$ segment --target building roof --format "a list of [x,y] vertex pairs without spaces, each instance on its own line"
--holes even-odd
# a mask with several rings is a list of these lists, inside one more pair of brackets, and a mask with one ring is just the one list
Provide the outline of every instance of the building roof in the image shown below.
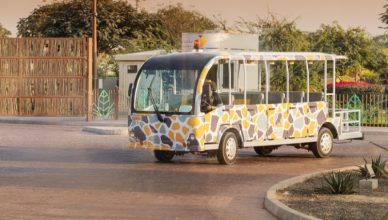
[[145,51],[132,53],[124,54],[119,54],[114,56],[115,60],[118,61],[144,61],[154,56],[167,54],[168,53],[164,50],[152,50],[150,51]]

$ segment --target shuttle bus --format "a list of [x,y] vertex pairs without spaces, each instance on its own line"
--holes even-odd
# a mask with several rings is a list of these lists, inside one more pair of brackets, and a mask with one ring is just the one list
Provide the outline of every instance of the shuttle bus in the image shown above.
[[[217,157],[219,164],[232,164],[236,161],[238,150],[244,148],[252,148],[258,155],[267,155],[281,146],[286,145],[309,150],[318,158],[328,157],[332,153],[334,139],[341,140],[362,138],[361,126],[361,114],[359,110],[337,109],[335,102],[336,63],[347,57],[332,54],[301,52],[186,52],[153,57],[146,61],[139,71],[134,83],[129,86],[128,93],[131,101],[128,119],[129,147],[151,149],[158,160],[164,162],[172,160],[174,156],[190,153]],[[333,89],[328,91],[327,86],[328,82],[333,82]],[[310,85],[312,79],[321,84]]]

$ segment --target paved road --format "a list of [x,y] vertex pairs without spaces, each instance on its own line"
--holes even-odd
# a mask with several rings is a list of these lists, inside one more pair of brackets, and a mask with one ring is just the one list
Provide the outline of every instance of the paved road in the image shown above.
[[[337,145],[331,158],[323,159],[315,159],[310,152],[289,147],[281,148],[270,157],[259,157],[250,149],[241,151],[236,166],[222,166],[217,164],[215,159],[209,159],[198,156],[177,157],[172,164],[157,163],[150,152],[126,148],[126,136],[103,136],[81,132],[82,127],[27,125],[8,125],[0,124],[0,219],[210,219],[274,219],[263,207],[263,200],[266,190],[275,183],[297,175],[322,170],[360,164],[363,156],[374,156],[382,154],[388,159],[388,153],[364,141],[358,141]],[[381,135],[366,137],[387,147],[387,138]]]

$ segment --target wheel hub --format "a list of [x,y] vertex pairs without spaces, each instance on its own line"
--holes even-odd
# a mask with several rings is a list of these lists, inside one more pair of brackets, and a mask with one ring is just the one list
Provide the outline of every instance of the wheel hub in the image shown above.
[[235,157],[237,150],[237,144],[235,139],[233,138],[229,138],[226,143],[226,155],[229,160],[235,159],[233,158]]
[[330,153],[330,152],[332,148],[333,144],[331,136],[327,133],[325,133],[321,136],[320,145],[322,153],[326,154]]

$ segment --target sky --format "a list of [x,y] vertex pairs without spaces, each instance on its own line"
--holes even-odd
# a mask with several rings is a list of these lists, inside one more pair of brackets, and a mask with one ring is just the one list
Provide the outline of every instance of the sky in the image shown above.
[[[141,7],[149,11],[155,11],[159,8],[169,4],[182,3],[185,8],[196,10],[209,17],[220,16],[231,24],[240,17],[246,20],[252,20],[259,16],[265,18],[269,11],[277,16],[285,18],[289,20],[296,20],[297,26],[304,31],[315,31],[322,23],[329,24],[336,20],[341,25],[345,27],[363,27],[372,35],[377,35],[384,34],[385,30],[378,28],[384,25],[379,19],[379,14],[383,12],[383,8],[384,4],[388,4],[388,0],[232,0],[153,0],[146,0],[141,3]],[[16,25],[20,18],[27,17],[36,6],[44,4],[43,0],[0,0],[0,22],[5,27],[12,32],[13,36],[17,34]],[[127,0],[133,5],[136,0]]]

